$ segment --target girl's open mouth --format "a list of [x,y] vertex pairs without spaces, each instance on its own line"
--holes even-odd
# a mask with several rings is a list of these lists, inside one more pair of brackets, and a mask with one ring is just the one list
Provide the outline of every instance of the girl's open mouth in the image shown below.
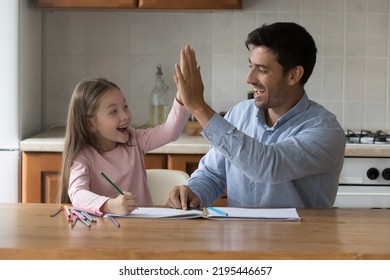
[[128,129],[127,126],[121,126],[116,129],[121,132],[123,132],[121,133],[127,132]]

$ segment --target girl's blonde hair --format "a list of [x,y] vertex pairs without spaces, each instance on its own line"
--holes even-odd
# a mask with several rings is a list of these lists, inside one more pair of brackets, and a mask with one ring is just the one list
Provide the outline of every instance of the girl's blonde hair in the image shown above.
[[97,143],[94,138],[94,134],[90,130],[90,120],[95,114],[98,107],[100,98],[108,91],[114,89],[120,90],[120,88],[115,84],[103,78],[88,80],[81,81],[75,88],[70,101],[68,111],[64,146],[61,171],[59,181],[57,200],[58,203],[70,203],[68,192],[69,179],[71,166],[76,156],[86,145],[90,145],[96,148]]

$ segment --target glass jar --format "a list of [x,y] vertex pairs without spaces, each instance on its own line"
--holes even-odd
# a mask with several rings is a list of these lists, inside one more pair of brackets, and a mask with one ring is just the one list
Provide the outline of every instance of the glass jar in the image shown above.
[[162,78],[163,73],[162,72],[162,67],[160,63],[157,67],[156,78],[155,86],[154,87],[150,94],[149,107],[149,126],[155,126],[161,124],[165,122],[168,114],[169,108],[169,98],[167,90],[168,88],[164,82]]

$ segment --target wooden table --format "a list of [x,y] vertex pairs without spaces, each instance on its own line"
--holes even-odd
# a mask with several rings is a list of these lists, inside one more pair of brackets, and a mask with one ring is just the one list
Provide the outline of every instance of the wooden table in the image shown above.
[[2,215],[0,231],[0,259],[89,259],[93,260],[106,259],[197,259],[201,260],[216,259],[266,259],[270,260],[299,259],[390,259],[390,210],[382,209],[298,209],[302,221],[216,221],[203,219],[181,220],[153,219],[120,219],[121,228],[115,227],[110,220],[101,218],[90,229],[80,222],[72,229],[61,212],[53,218],[49,214],[60,206],[55,204],[0,204],[0,211]]

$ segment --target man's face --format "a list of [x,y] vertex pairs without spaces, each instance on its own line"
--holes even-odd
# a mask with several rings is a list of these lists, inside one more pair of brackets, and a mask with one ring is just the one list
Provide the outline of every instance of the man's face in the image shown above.
[[268,110],[266,109],[271,109],[282,114],[287,111],[290,105],[289,99],[290,100],[288,88],[288,81],[287,74],[283,73],[282,65],[277,62],[277,56],[269,48],[262,46],[250,46],[250,56],[249,60],[250,66],[250,70],[247,77],[247,83],[253,85],[255,103],[258,108]]

